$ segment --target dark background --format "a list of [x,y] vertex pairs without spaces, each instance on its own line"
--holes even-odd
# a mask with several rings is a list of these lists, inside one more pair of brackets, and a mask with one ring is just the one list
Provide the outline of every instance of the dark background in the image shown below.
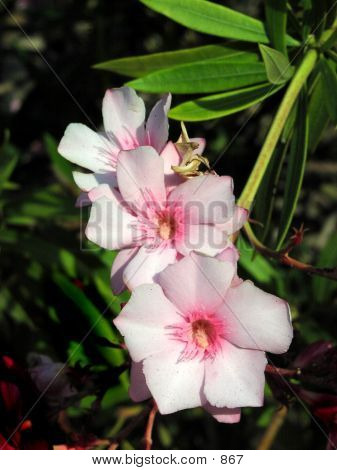
[[[0,108],[1,132],[10,131],[10,142],[18,156],[18,163],[11,180],[17,185],[16,189],[2,193],[2,226],[15,232],[17,237],[13,243],[2,239],[1,264],[1,277],[3,284],[0,306],[0,351],[16,358],[24,366],[31,351],[47,354],[57,361],[67,362],[73,344],[79,342],[87,330],[87,320],[82,321],[81,309],[55,285],[55,273],[60,272],[81,288],[93,304],[100,310],[104,309],[106,299],[92,279],[91,271],[110,273],[102,252],[80,252],[78,235],[80,230],[77,210],[72,208],[78,190],[60,178],[45,139],[46,132],[57,144],[69,122],[80,122],[92,127],[101,125],[101,100],[107,88],[121,86],[126,80],[118,75],[93,69],[93,64],[114,58],[190,47],[219,42],[218,38],[213,38],[188,30],[149,10],[136,0],[101,1],[97,0],[18,0],[5,2],[12,16],[0,5],[0,51],[1,55]],[[245,410],[240,424],[230,426],[218,424],[199,410],[183,412],[159,418],[154,437],[154,448],[205,449],[226,449],[255,448],[279,405],[267,390],[265,408]],[[309,230],[302,245],[295,255],[306,262],[322,263],[322,252],[334,233],[336,221],[336,133],[329,127],[314,154],[310,155],[300,200],[294,222],[297,227],[303,222]],[[252,114],[252,109],[223,119],[188,126],[191,135],[205,136],[208,142],[206,154],[213,162],[223,153],[215,168],[219,173],[233,175],[235,182],[235,192],[238,197],[252,167],[280,98],[277,93]],[[268,261],[254,280],[264,288],[288,299],[292,307],[295,320],[296,337],[288,355],[278,361],[286,366],[304,345],[319,339],[334,339],[336,335],[336,302],[333,298],[334,288],[328,280],[324,285],[325,294],[317,299],[317,281]],[[101,410],[92,407],[94,397],[69,410],[77,432],[92,433],[100,437],[113,436],[126,413],[131,407],[126,395],[118,396],[112,378]],[[291,410],[273,445],[277,449],[312,449],[325,447],[326,438],[301,405],[294,400]],[[102,362],[94,338],[88,338],[78,364],[98,364]],[[228,1],[226,5],[263,19],[262,2]],[[79,264],[74,272],[53,256],[63,245]],[[137,448],[143,428],[137,430],[123,444],[124,448]],[[50,422],[54,442],[62,442],[65,438],[54,421]],[[170,137],[175,141],[179,134],[179,123],[171,122]],[[43,204],[46,214],[42,216],[36,192],[45,189]],[[157,100],[158,96],[142,95],[149,106]],[[17,214],[31,218],[31,223],[14,220]],[[242,270],[243,277],[250,277],[255,268]],[[188,98],[174,95],[174,105]],[[26,233],[33,239],[33,246],[27,244]],[[46,241],[51,244],[47,248],[36,240]],[[266,274],[266,266],[274,271],[270,276]],[[276,207],[281,208],[282,199],[278,197]],[[108,321],[116,312],[112,311],[107,314]],[[325,261],[329,261],[329,254],[324,251]],[[51,201],[54,190],[57,197]]]

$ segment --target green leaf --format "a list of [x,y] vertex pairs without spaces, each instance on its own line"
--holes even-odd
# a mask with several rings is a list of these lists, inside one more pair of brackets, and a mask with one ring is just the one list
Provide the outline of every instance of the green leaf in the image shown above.
[[264,65],[261,63],[250,63],[230,62],[220,59],[179,66],[170,69],[166,69],[152,73],[144,77],[128,82],[128,85],[139,91],[161,93],[167,92],[187,94],[192,93],[207,93],[235,89],[246,86],[263,82],[267,79]]
[[[90,328],[88,332],[92,332],[98,336],[103,337],[114,343],[119,341],[118,335],[114,331],[109,321],[104,316],[104,312],[99,311],[85,294],[85,293],[69,281],[66,277],[59,273],[53,273],[53,279],[55,283],[67,297],[69,297],[79,309],[87,320]],[[102,355],[109,364],[115,366],[123,364],[124,357],[122,351],[115,349],[100,347],[99,348]],[[114,296],[111,294],[111,300],[114,301]]]
[[172,109],[169,113],[169,117],[177,120],[190,121],[201,121],[213,119],[233,114],[262,101],[278,91],[281,87],[272,86],[269,84],[263,84],[234,91],[207,96],[196,100],[184,102]]
[[130,399],[123,386],[116,386],[112,388],[109,388],[102,398],[101,405],[100,405],[103,411],[107,412],[111,412],[112,409],[117,405],[126,401],[130,404]]
[[266,71],[267,76],[269,81],[274,84],[282,84],[290,79],[294,72],[294,67],[290,65],[290,64],[286,56],[280,52],[267,46],[263,45],[259,45],[260,51],[265,65]]
[[15,198],[8,198],[6,209],[6,217],[19,216],[30,217],[34,219],[48,219],[57,217],[57,222],[64,220],[71,220],[78,223],[78,213],[71,200],[64,193],[59,185],[51,185],[34,191],[22,191],[17,193]]
[[49,134],[45,133],[43,137],[44,144],[49,155],[51,160],[53,170],[55,174],[62,182],[69,183],[73,186],[72,165],[58,153],[56,140]]
[[0,150],[0,191],[4,189],[14,170],[18,162],[18,153],[16,149],[9,142],[9,134],[7,131],[5,134],[5,138]]
[[68,363],[70,367],[74,367],[76,365],[80,364],[82,368],[86,366],[86,365],[90,364],[90,361],[88,357],[85,352],[85,350],[82,344],[76,341],[70,341],[69,344],[67,352],[67,358],[68,356],[67,363]]
[[299,197],[303,179],[307,155],[308,141],[308,121],[306,101],[306,96],[301,92],[298,104],[294,131],[291,141],[288,162],[282,211],[279,226],[278,241],[277,239],[276,250],[280,250],[290,227]]
[[59,254],[59,260],[65,272],[69,277],[76,278],[77,276],[76,262],[76,258],[73,253],[70,252],[64,249],[60,249]]
[[280,140],[282,143],[286,143],[289,139],[289,138],[292,134],[296,117],[297,109],[297,104],[295,101],[295,105],[292,108],[289,114],[283,129]]
[[[312,280],[313,293],[313,297],[317,303],[328,302],[336,289],[337,285],[336,281],[318,276],[314,276]],[[333,233],[330,238],[321,252],[317,265],[320,267],[325,268],[329,267],[334,268],[337,264],[337,234]]]
[[326,106],[322,106],[324,99],[323,81],[320,74],[311,94],[308,107],[309,130],[308,137],[308,148],[311,153],[314,152],[320,140],[321,136],[329,121],[329,115]]
[[287,10],[287,0],[266,0],[265,3],[266,25],[267,32],[271,42],[271,45],[286,56],[287,56],[286,39]]
[[[321,41],[321,46],[322,50],[327,51],[333,47],[336,44],[337,40],[337,29],[332,28],[325,31],[323,34],[320,43]],[[326,36],[323,40],[323,35],[325,35],[326,33]]]
[[275,149],[259,188],[254,206],[254,218],[264,226],[260,227],[257,226],[256,232],[263,244],[269,234],[273,209],[274,208],[275,198],[280,176],[288,146],[288,142],[280,143]]
[[326,26],[328,27],[333,26],[334,23],[337,15],[337,5],[335,0],[327,0],[327,11]]
[[233,43],[229,47],[224,44],[210,45],[181,50],[157,53],[111,60],[94,65],[95,69],[105,70],[132,77],[140,77],[158,70],[169,68],[180,65],[218,58],[222,58],[228,60],[240,62],[253,62],[258,61],[259,57],[255,52],[251,52],[247,47],[240,44]]
[[302,32],[303,39],[307,39],[310,34],[315,34],[315,39],[320,39],[321,35],[325,28],[327,17],[327,13],[331,12],[331,8],[327,7],[326,0],[311,0],[310,2],[306,2],[303,6],[304,10],[302,22]]
[[323,58],[320,62],[320,68],[322,77],[323,85],[323,93],[324,103],[328,113],[331,119],[336,126],[337,124],[337,81],[336,70],[334,66],[330,62]]
[[0,244],[4,245],[6,250],[19,252],[21,256],[26,256],[38,262],[48,270],[54,267],[59,268],[63,268],[67,274],[75,277],[76,273],[76,266],[86,272],[90,272],[77,257],[76,259],[75,255],[62,247],[62,243],[60,240],[60,246],[57,245],[54,240],[46,239],[27,233],[23,234],[15,230],[2,229],[0,232]]
[[[140,0],[148,7],[191,29],[201,32],[217,36],[254,42],[268,43],[269,41],[262,22],[253,18],[223,6],[204,0]],[[294,40],[288,37],[288,42],[294,45],[299,44]]]
[[278,277],[280,276],[278,272],[267,259],[255,251],[253,247],[240,235],[237,244],[237,248],[239,249],[240,253],[239,265],[253,277],[255,281],[265,284],[267,284]]

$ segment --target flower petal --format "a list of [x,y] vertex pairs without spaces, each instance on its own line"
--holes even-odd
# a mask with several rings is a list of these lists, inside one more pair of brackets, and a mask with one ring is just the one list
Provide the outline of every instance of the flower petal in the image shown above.
[[245,281],[239,285],[231,288],[227,291],[225,304],[221,308],[221,313],[225,316],[228,327],[228,340],[240,347],[272,352],[277,354],[287,352],[293,337],[293,331],[290,316],[290,311],[287,302],[258,288],[251,281]]
[[168,130],[169,126],[168,119],[167,115],[171,104],[171,94],[166,94],[162,99],[157,102],[151,111],[146,125],[146,132],[149,145],[153,146],[159,154],[162,151],[168,139]]
[[[163,158],[164,162],[164,171],[165,175],[175,175],[175,174],[171,167],[179,165],[181,161],[181,158],[173,142],[169,141],[165,146],[160,155]],[[180,181],[185,181],[181,179],[180,179]]]
[[130,381],[129,394],[131,399],[136,402],[140,402],[148,399],[151,397],[151,393],[148,388],[143,371],[143,362],[136,362],[132,361],[130,375]]
[[232,263],[236,263],[239,259],[239,252],[233,243],[229,242],[227,247],[215,257],[218,259],[222,261],[228,261]]
[[177,253],[175,249],[169,248],[148,249],[147,247],[142,246],[136,255],[132,258],[124,269],[123,280],[127,287],[131,290],[142,284],[155,282],[156,276],[159,273],[169,265],[176,261]]
[[138,362],[151,355],[170,349],[172,341],[165,326],[177,323],[181,318],[176,308],[165,296],[160,286],[156,284],[144,284],[135,289],[132,293],[131,298],[114,321],[115,325],[124,337],[126,345],[133,360]]
[[248,219],[249,215],[249,212],[244,208],[237,206],[235,206],[233,216],[225,222],[221,224],[217,224],[217,227],[221,230],[225,231],[228,235],[230,235],[236,232],[241,229]]
[[140,147],[134,150],[120,152],[117,167],[117,178],[119,189],[125,201],[133,207],[142,212],[147,210],[152,204],[152,210],[156,206],[161,205],[166,199],[166,192],[164,182],[164,165],[163,160],[152,147]]
[[233,182],[231,177],[225,176],[218,176],[209,174],[207,175],[201,175],[190,179],[172,190],[169,197],[169,201],[176,201],[183,205],[185,212],[185,221],[193,224],[204,223],[222,223],[226,221],[233,215],[234,207]]
[[111,287],[114,294],[119,294],[126,289],[126,286],[123,279],[123,274],[126,267],[136,254],[138,250],[138,247],[134,247],[132,248],[120,250],[113,262],[111,273]]
[[97,172],[111,171],[115,166],[117,157],[119,150],[107,139],[103,136],[93,131],[85,125],[76,123],[68,125],[58,147],[58,151],[62,156],[68,160],[92,171]]
[[132,245],[137,236],[137,219],[125,210],[120,203],[117,192],[106,185],[102,185],[88,193],[92,203],[88,224],[85,232],[88,239],[100,246],[107,249],[118,249]]
[[[231,241],[229,241],[226,248],[216,256],[216,259],[223,261],[227,261],[231,263],[235,264],[238,262],[239,258],[239,252],[235,246]],[[243,281],[236,273],[233,278],[231,283],[231,287],[235,287],[243,282]]]
[[232,424],[237,423],[240,421],[241,417],[241,409],[239,408],[228,408],[226,407],[218,408],[209,404],[210,403],[207,403],[203,405],[204,409],[214,417],[218,422],[223,423]]
[[84,173],[73,171],[73,177],[75,182],[80,189],[84,191],[90,191],[96,187],[101,184],[107,184],[111,186],[117,186],[117,178],[115,169],[105,173]]
[[264,387],[265,381],[264,372],[267,361],[264,352],[260,351],[243,349],[237,347],[225,341],[221,350],[214,359],[209,359],[205,365],[205,377],[204,394],[211,405],[221,408],[226,407],[233,408],[247,406],[262,406],[263,402]]
[[172,166],[178,166],[181,162],[181,158],[173,142],[169,141],[164,148],[160,155],[164,159],[164,164],[165,184],[167,188],[171,188],[185,181],[183,178],[173,171]]
[[176,241],[175,245],[177,249],[182,255],[187,256],[192,250],[209,256],[214,256],[216,255],[225,249],[228,243],[228,237],[226,232],[220,230],[215,226],[206,224],[194,225],[186,224],[185,226],[183,235],[181,239]]
[[102,109],[104,125],[105,130],[110,140],[120,149],[126,150],[135,148],[144,143],[145,133],[144,129],[145,113],[145,106],[143,101],[132,88],[125,87],[114,89],[110,89],[106,91],[103,101]]
[[172,346],[167,350],[155,355],[149,357],[144,360],[143,370],[149,389],[157,404],[161,414],[166,414],[175,412],[184,409],[194,408],[202,405],[201,396],[202,385],[204,378],[204,363],[198,359],[185,361],[180,361],[179,357],[183,348],[181,343],[172,341]]
[[158,275],[158,282],[162,287],[168,299],[178,307],[182,313],[197,309],[213,309],[219,307],[224,301],[227,290],[236,271],[236,266],[234,263],[224,262],[205,256],[192,253],[191,255],[168,267]]

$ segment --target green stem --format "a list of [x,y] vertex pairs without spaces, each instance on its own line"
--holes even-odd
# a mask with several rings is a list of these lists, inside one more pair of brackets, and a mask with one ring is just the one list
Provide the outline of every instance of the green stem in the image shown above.
[[311,72],[315,64],[318,54],[316,50],[310,49],[304,57],[302,62],[298,68],[285,94],[266,138],[256,162],[243,191],[238,201],[238,205],[247,209],[250,208],[256,195],[258,189],[283,129],[290,112],[300,91]]
[[322,50],[329,50],[336,43],[337,39],[337,19],[336,17],[333,23],[330,28],[323,32],[320,39],[319,44]]

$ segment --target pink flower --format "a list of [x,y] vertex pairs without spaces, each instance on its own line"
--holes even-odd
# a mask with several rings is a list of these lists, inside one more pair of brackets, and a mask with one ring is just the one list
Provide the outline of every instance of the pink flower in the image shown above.
[[130,394],[136,402],[153,396],[161,413],[166,414],[189,408],[202,406],[221,422],[236,422],[240,420],[240,408],[244,406],[262,407],[265,380],[264,370],[267,363],[265,352],[284,353],[289,347],[293,336],[288,304],[284,300],[264,292],[248,281],[231,284],[236,275],[236,262],[224,261],[193,253],[177,263],[168,267],[157,276],[158,283],[139,286],[133,292],[130,300],[114,322],[123,336],[133,361]]
[[[122,249],[115,259],[112,270],[112,287],[115,292],[121,291],[125,284],[130,290],[141,284],[152,282],[155,276],[168,265],[174,263],[177,259],[194,251],[213,256],[225,249],[229,243],[228,236],[243,223],[247,215],[244,210],[245,217],[238,217],[237,213],[243,214],[235,208],[232,178],[226,176],[202,175],[186,181],[171,189],[165,185],[164,172],[164,161],[152,147],[139,147],[138,149],[121,152],[117,163],[117,177],[119,192],[106,185],[101,185],[89,192],[92,206],[86,234],[91,241],[106,249]],[[239,225],[233,220],[238,219]]]
[[[126,87],[107,90],[104,96],[102,110],[104,126],[104,133],[95,132],[83,124],[73,123],[68,126],[58,148],[59,153],[68,160],[93,172],[89,173],[73,172],[75,183],[84,191],[89,191],[99,184],[105,183],[115,185],[116,181],[116,165],[120,151],[134,149],[140,146],[148,145],[152,147],[167,160],[166,169],[168,175],[174,175],[170,165],[179,165],[181,159],[173,143],[168,141],[168,120],[167,115],[171,102],[171,94],[167,95],[157,102],[150,113],[145,125],[145,106],[143,101],[132,88]],[[205,146],[205,139],[193,139],[199,144],[197,151],[201,154]]]

